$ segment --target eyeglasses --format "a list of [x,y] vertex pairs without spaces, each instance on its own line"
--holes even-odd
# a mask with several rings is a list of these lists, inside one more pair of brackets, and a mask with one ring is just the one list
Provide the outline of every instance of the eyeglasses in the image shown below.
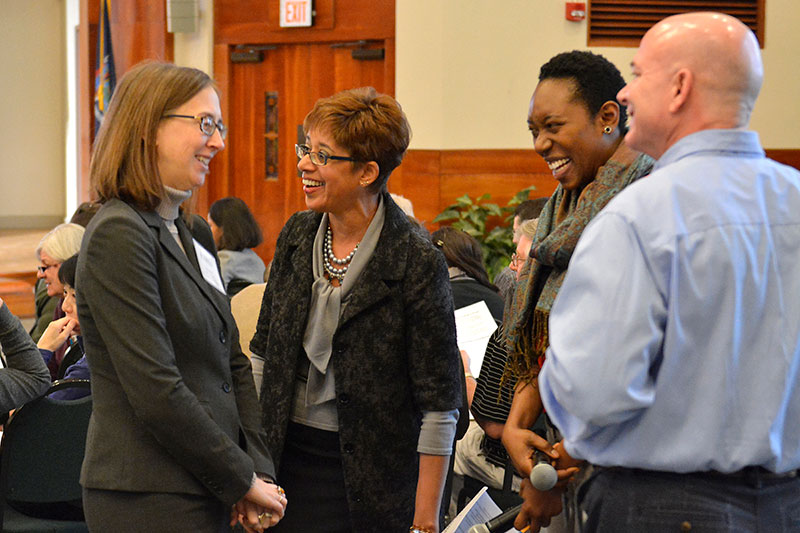
[[222,139],[225,140],[227,133],[227,127],[220,121],[216,123],[211,116],[205,115],[194,115],[169,114],[162,117],[163,118],[183,118],[197,120],[199,123],[200,130],[206,135],[210,137],[218,130]]
[[308,155],[312,163],[317,166],[327,166],[328,160],[345,161],[357,162],[358,160],[348,157],[337,156],[329,155],[324,152],[312,152],[310,146],[299,144],[295,144],[296,156],[301,159],[305,156]]
[[58,264],[55,264],[51,265],[41,265],[37,267],[37,269],[41,274],[45,274],[48,269],[53,268],[59,266]]
[[510,265],[509,266],[512,270],[516,270],[522,267],[527,259],[527,258],[522,256],[515,252],[514,252],[511,257]]

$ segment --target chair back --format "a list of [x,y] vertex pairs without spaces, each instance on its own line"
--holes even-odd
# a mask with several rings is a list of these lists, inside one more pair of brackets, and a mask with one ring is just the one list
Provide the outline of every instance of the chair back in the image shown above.
[[46,396],[51,393],[66,387],[89,387],[89,380],[64,380],[53,385],[46,395],[27,403],[16,411],[5,427],[2,442],[0,465],[0,494],[3,500],[30,503],[44,503],[80,500],[82,493],[79,479],[89,421],[92,410],[92,395],[74,400],[58,400]]

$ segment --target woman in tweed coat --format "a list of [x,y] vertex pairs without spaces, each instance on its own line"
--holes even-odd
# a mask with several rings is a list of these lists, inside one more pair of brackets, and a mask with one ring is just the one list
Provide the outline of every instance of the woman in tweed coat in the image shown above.
[[397,101],[370,88],[342,92],[318,102],[303,122],[307,143],[296,147],[308,211],[295,214],[281,231],[251,350],[265,359],[261,399],[270,452],[278,463],[278,481],[294,497],[277,531],[438,531],[440,501],[454,436],[463,379],[456,342],[452,300],[445,261],[427,238],[415,229],[385,190],[390,172],[399,165],[409,141],[410,129]]

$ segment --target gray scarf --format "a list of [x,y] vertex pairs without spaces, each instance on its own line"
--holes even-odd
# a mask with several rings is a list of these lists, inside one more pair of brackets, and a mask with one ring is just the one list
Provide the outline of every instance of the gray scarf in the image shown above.
[[378,242],[385,218],[385,209],[380,196],[378,208],[361,241],[340,287],[334,287],[324,275],[323,243],[328,225],[328,214],[324,213],[317,231],[313,246],[313,271],[314,281],[311,288],[311,300],[306,328],[303,341],[303,346],[310,362],[305,400],[307,405],[317,405],[335,399],[335,393],[333,368],[329,366],[332,350],[332,340],[349,293],[357,282],[359,277],[372,255]]

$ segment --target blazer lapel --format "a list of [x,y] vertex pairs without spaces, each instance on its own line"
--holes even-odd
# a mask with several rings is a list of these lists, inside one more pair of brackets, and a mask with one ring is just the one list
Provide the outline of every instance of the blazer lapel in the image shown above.
[[145,222],[157,232],[159,243],[174,260],[195,283],[208,300],[212,303],[217,312],[224,321],[225,315],[219,307],[219,298],[213,293],[218,291],[209,284],[202,276],[196,254],[192,237],[180,218],[176,223],[181,241],[187,253],[182,250],[157,213],[137,210]]

